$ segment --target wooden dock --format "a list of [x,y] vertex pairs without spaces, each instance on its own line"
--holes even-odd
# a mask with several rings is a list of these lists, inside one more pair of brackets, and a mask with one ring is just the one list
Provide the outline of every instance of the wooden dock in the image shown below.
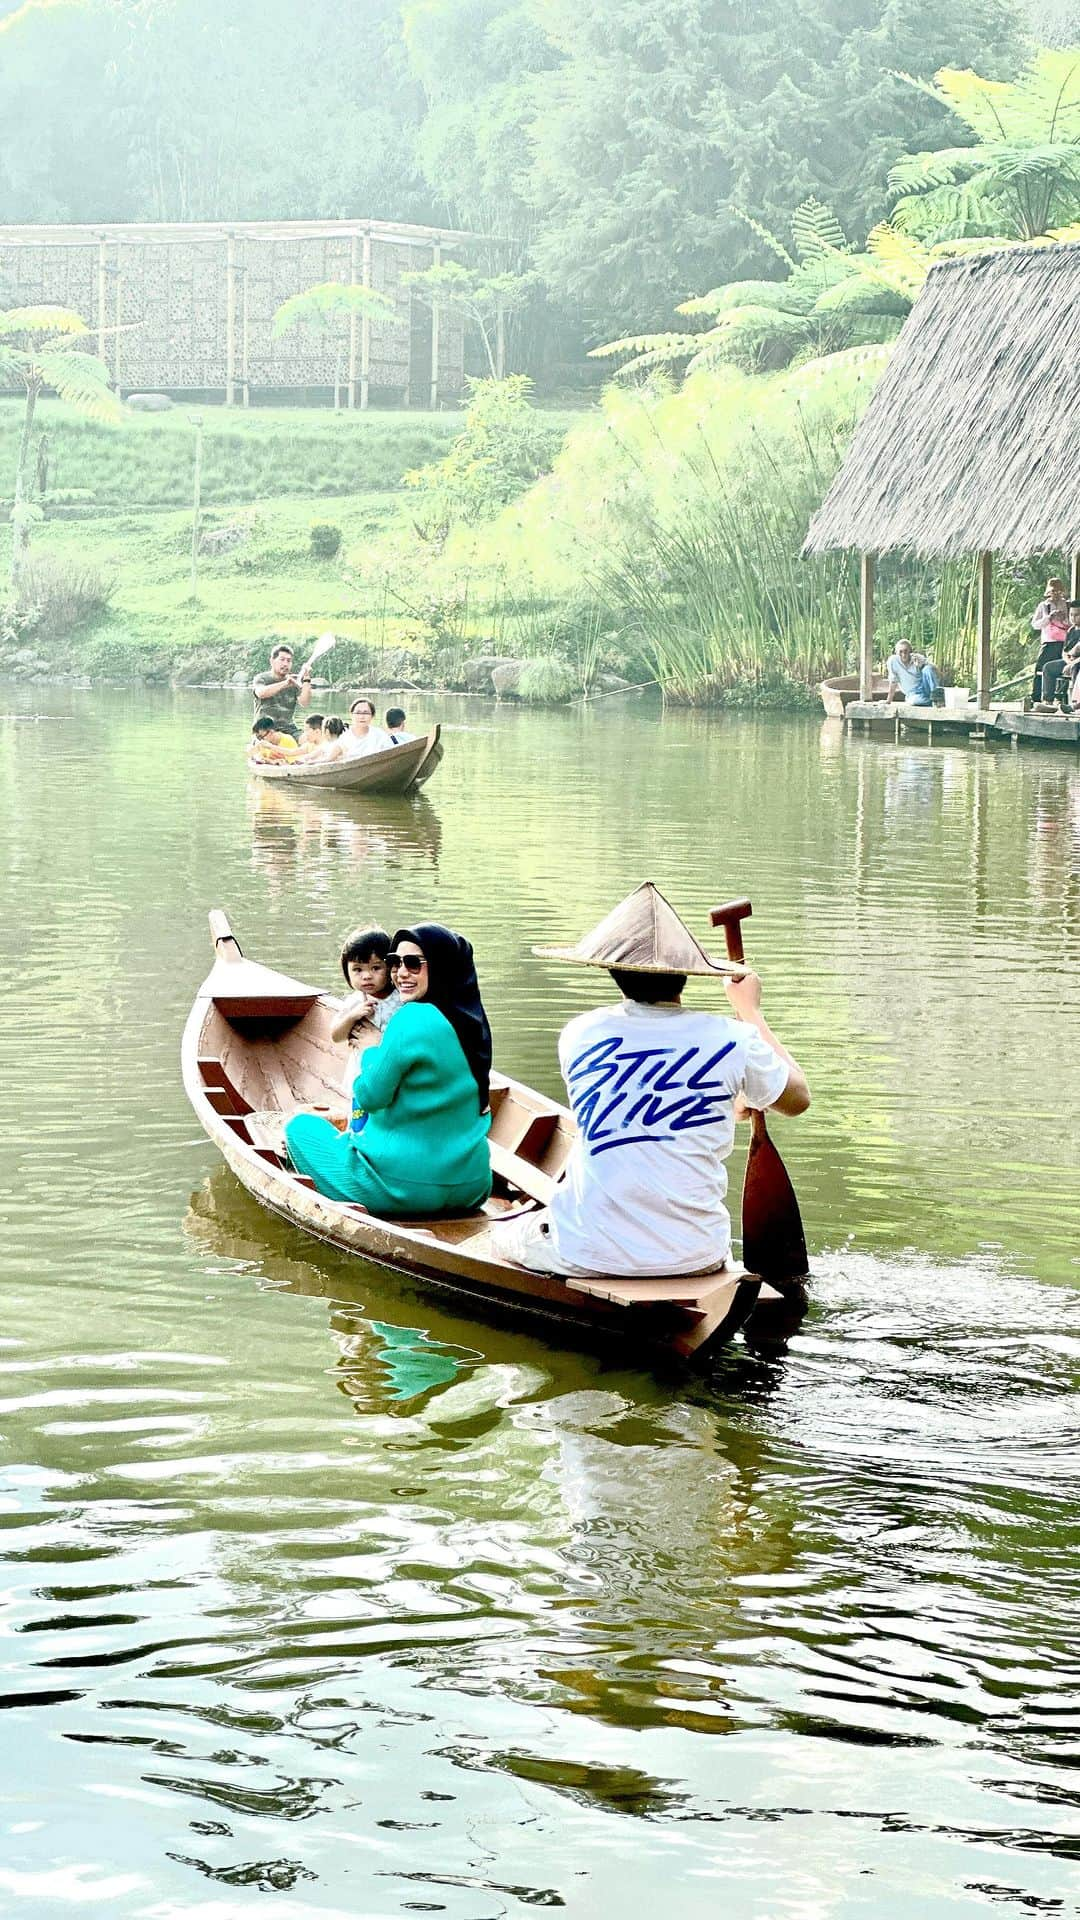
[[1080,718],[1024,711],[1020,702],[995,704],[985,709],[914,706],[904,702],[854,702],[847,706],[843,720],[849,731],[856,727],[866,732],[884,732],[899,740],[903,734],[922,734],[930,744],[965,739],[978,743],[994,741],[1019,745],[1021,741],[1070,749],[1080,753]]

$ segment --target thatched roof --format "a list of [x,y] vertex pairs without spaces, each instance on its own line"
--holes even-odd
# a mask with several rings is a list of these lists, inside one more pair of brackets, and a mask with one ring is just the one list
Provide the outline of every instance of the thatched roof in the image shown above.
[[901,549],[923,555],[958,555],[989,549],[1010,557],[1080,552],[1080,466],[1076,430],[1080,420],[1080,244],[975,255],[935,266],[905,325],[833,485],[811,524],[804,552],[844,548],[876,553]]

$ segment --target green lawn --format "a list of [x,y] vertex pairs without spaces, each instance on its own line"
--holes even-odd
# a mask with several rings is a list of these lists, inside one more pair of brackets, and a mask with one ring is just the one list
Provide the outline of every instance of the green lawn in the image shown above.
[[[442,456],[461,427],[462,414],[373,413],[335,415],[329,410],[203,410],[203,528],[244,525],[245,543],[223,555],[200,557],[195,599],[191,587],[191,492],[194,437],[188,408],[160,416],[133,415],[114,428],[82,419],[56,401],[42,404],[35,425],[47,434],[49,515],[33,534],[32,559],[98,570],[114,585],[107,614],[77,632],[27,636],[38,652],[65,668],[118,675],[190,669],[217,678],[246,665],[271,631],[304,638],[328,627],[367,649],[431,641],[420,606],[429,592],[428,551],[411,537],[414,496],[402,483],[410,468]],[[0,494],[14,467],[21,410],[14,401],[0,401]],[[309,536],[317,521],[341,528],[341,554],[331,561],[314,557]],[[5,513],[0,510],[0,567],[6,572],[11,546]],[[467,616],[468,629],[483,635],[487,611],[478,603]],[[551,422],[567,428],[576,415],[552,413]],[[431,549],[431,579],[439,572]]]

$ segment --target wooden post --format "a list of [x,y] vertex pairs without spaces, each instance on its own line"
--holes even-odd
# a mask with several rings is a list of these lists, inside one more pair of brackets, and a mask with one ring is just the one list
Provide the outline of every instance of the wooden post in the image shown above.
[[[358,317],[355,310],[350,313],[349,322],[347,401],[347,409],[355,410],[357,395],[358,326]],[[357,236],[354,232],[351,238],[350,247],[350,286],[357,286],[358,253]]]
[[980,713],[988,710],[991,681],[992,556],[991,551],[983,550],[978,557],[977,630],[978,641],[976,707]]
[[860,685],[859,696],[861,702],[869,702],[872,697],[874,635],[874,603],[875,561],[873,555],[865,552],[860,555]]
[[234,233],[228,232],[227,239],[226,281],[226,405],[231,408],[235,403],[235,382],[236,366],[235,343],[236,319],[236,245]]
[[195,601],[198,596],[198,564],[201,535],[201,488],[203,421],[201,416],[190,416],[195,434],[193,472],[191,555],[191,600]]
[[118,396],[120,395],[121,377],[121,333],[123,288],[121,264],[121,248],[118,241],[116,250],[114,301],[115,323],[113,371],[114,386]]
[[1071,573],[1070,596],[1074,600],[1080,598],[1080,553],[1073,553],[1071,563]]
[[[361,319],[360,351],[361,355],[360,405],[362,410],[367,410],[369,403],[371,346],[371,322],[369,313],[364,313]],[[362,284],[369,288],[372,283],[372,252],[370,231],[365,231],[362,242]]]
[[[439,397],[440,312],[438,303],[436,299],[432,304],[430,405],[432,412],[438,409]],[[441,263],[441,247],[436,243],[433,248],[432,266],[438,267]]]
[[250,404],[249,282],[245,240],[242,244],[240,273],[241,277],[241,376],[243,392],[243,405],[246,409]]
[[104,361],[107,320],[106,306],[107,298],[107,244],[103,235],[99,240],[98,253],[97,282],[97,309],[98,357]]

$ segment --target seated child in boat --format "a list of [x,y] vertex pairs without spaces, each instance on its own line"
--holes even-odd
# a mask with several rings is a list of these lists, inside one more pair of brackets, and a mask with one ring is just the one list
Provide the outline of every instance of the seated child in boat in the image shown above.
[[392,707],[385,712],[385,728],[393,745],[407,744],[418,737],[407,729],[407,718],[405,710],[399,707]]
[[343,740],[346,730],[344,721],[338,716],[329,716],[323,720],[320,744],[312,756],[320,765],[332,763],[343,758]]
[[[391,985],[386,960],[390,947],[389,935],[380,926],[370,925],[355,929],[345,938],[340,957],[342,971],[350,991],[333,1023],[331,1031],[335,1042],[349,1044],[350,1050],[343,1080],[343,1090],[351,1106],[353,1085],[358,1067],[357,1045],[367,1029],[374,1028],[380,1036],[394,1012],[401,1003],[401,995]],[[363,1125],[364,1115],[353,1112],[350,1124],[355,1132]]]
[[306,716],[300,740],[300,750],[303,755],[308,756],[321,750],[324,744],[324,716],[319,713],[313,713]]
[[268,716],[261,716],[254,721],[248,749],[249,761],[261,764],[290,762],[296,759],[300,753],[299,744],[289,735],[278,731],[274,721]]

